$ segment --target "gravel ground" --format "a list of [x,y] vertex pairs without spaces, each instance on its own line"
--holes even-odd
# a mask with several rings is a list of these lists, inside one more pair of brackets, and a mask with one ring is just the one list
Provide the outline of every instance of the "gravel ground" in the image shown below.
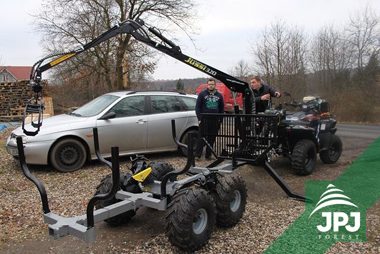
[[[179,253],[178,249],[171,246],[164,234],[164,213],[145,208],[138,211],[138,215],[126,226],[112,228],[103,223],[96,224],[97,236],[97,243],[87,244],[71,236],[56,240],[51,239],[47,234],[47,225],[43,223],[40,199],[36,188],[24,177],[16,161],[6,153],[4,146],[5,138],[9,134],[9,130],[0,134],[0,213],[0,253],[7,253],[154,253]],[[237,226],[230,229],[224,229],[216,228],[208,244],[197,253],[262,253],[304,210],[304,203],[287,199],[283,192],[263,170],[249,166],[243,166],[240,171],[247,183],[249,198],[244,216]],[[54,171],[49,167],[32,167],[33,173],[44,182],[48,193],[50,209],[55,213],[66,216],[80,215],[85,213],[87,203],[101,179],[109,173],[109,169],[96,162],[92,162],[83,169],[72,173],[64,174]],[[296,192],[302,193],[305,181],[312,179],[335,179],[372,140],[343,139],[345,150],[339,163],[332,165],[317,164],[318,169],[312,176],[302,177],[295,176],[290,172],[287,160],[280,159],[274,163],[278,172]],[[380,201],[375,206],[368,210],[367,217],[367,232],[368,242],[362,243],[339,243],[332,247],[328,253],[380,253]],[[174,153],[164,153],[148,156],[152,160],[167,161],[178,169],[184,165],[185,159]],[[121,163],[122,170],[127,170],[128,159],[124,158]],[[208,162],[202,161],[198,165],[204,165]]]

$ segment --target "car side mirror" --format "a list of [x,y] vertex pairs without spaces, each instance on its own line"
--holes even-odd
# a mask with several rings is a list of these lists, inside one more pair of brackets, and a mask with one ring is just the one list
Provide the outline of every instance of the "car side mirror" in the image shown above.
[[116,117],[116,113],[112,111],[108,112],[106,114],[99,118],[99,120],[106,120],[111,119]]

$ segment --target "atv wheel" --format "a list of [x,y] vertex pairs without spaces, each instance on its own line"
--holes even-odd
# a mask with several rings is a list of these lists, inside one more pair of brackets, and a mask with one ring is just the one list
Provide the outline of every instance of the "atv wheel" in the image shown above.
[[171,243],[183,250],[188,251],[194,251],[199,249],[207,243],[213,230],[216,218],[216,212],[215,203],[211,195],[206,190],[198,188],[187,188],[176,193],[168,206],[166,218],[166,233]]
[[[105,220],[107,224],[113,227],[128,223],[136,213],[134,210],[131,210],[126,212]],[[121,173],[120,177],[120,181],[119,188],[129,192],[138,193],[140,189],[139,187],[133,184],[130,184],[128,180],[132,175]],[[95,195],[100,194],[104,194],[108,193],[111,189],[112,185],[112,175],[108,175],[102,179],[101,183],[97,186],[96,190]],[[95,206],[97,210],[98,209],[111,205],[120,201],[114,197],[108,200],[98,201]]]
[[342,142],[340,138],[337,135],[331,134],[329,137],[327,150],[322,150],[319,155],[322,162],[326,164],[332,164],[336,162],[337,162],[341,155],[342,151]]
[[291,165],[292,167],[298,175],[308,175],[312,173],[314,171],[316,163],[316,148],[315,144],[311,140],[303,139],[299,141],[298,141],[294,147],[293,150],[291,157]]
[[221,227],[231,227],[237,224],[241,218],[245,210],[247,195],[247,191],[245,183],[241,176],[236,174],[231,175],[219,176],[218,175],[217,180],[216,189],[214,197],[216,205],[217,212],[217,216],[216,221],[217,225]]

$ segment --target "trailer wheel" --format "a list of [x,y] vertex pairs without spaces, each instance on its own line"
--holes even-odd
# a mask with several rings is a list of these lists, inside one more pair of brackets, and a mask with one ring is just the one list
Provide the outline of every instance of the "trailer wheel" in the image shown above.
[[215,203],[210,193],[203,189],[197,188],[187,188],[180,191],[174,195],[172,200],[168,206],[166,218],[166,233],[171,243],[183,250],[188,251],[194,251],[199,249],[207,243],[213,230],[216,219],[216,210]]
[[[151,176],[153,180],[156,180],[161,181],[166,174],[175,170],[173,166],[171,164],[163,162],[152,162],[148,165],[151,167],[152,167],[152,171]],[[176,176],[172,176],[170,179],[171,181],[175,181],[176,180]]]
[[221,227],[231,227],[237,224],[243,215],[245,211],[246,202],[247,198],[247,189],[245,183],[243,179],[240,175],[236,174],[230,174],[232,175],[217,176],[217,182],[214,197],[216,205],[217,212],[217,216],[216,221],[217,225]]
[[313,141],[305,139],[302,139],[295,144],[291,157],[291,163],[292,167],[298,175],[309,175],[314,171],[316,164],[316,147]]
[[[134,210],[131,210],[126,212],[105,220],[107,224],[114,227],[122,225],[128,223],[136,213]],[[121,173],[120,178],[119,188],[123,189],[123,190],[135,193],[139,192],[139,186],[130,185],[128,180],[132,175]],[[102,179],[100,184],[97,186],[96,190],[95,195],[108,193],[111,189],[112,185],[112,175],[108,175]],[[98,201],[95,206],[97,210],[98,209],[111,205],[120,201],[114,197],[107,200],[102,201]]]

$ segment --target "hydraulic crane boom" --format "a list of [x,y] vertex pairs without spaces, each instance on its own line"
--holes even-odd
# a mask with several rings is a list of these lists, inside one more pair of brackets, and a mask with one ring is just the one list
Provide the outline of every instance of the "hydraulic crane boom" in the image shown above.
[[[140,18],[135,20],[127,20],[113,27],[90,42],[75,50],[66,53],[51,55],[40,60],[33,66],[30,78],[30,83],[35,93],[35,102],[27,105],[25,110],[24,119],[22,126],[25,134],[33,136],[37,135],[42,124],[42,117],[43,105],[41,105],[42,90],[41,81],[43,72],[84,52],[120,34],[130,34],[137,40],[166,54],[186,64],[221,81],[231,90],[235,92],[244,93],[246,113],[251,113],[251,100],[252,92],[250,87],[247,83],[197,60],[182,53],[181,48],[165,37],[154,27],[147,27]],[[33,114],[34,112],[39,114],[37,123],[32,122],[32,126],[37,129],[33,131],[27,131],[24,125],[26,114]],[[49,58],[53,58],[51,61],[43,65],[41,64]]]

